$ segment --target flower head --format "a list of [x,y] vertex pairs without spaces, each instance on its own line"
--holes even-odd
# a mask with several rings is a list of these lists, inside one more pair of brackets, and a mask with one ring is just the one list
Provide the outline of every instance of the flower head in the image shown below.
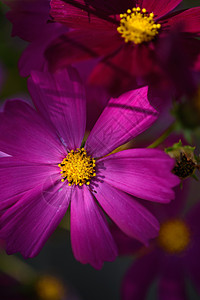
[[158,117],[157,111],[148,101],[148,88],[144,87],[138,90],[129,92],[115,99],[111,99],[92,130],[83,147],[82,143],[84,135],[86,122],[84,89],[75,70],[71,69],[59,71],[54,75],[47,73],[33,72],[28,82],[28,86],[36,109],[23,101],[17,100],[6,102],[0,120],[0,151],[4,152],[9,156],[0,158],[0,179],[1,196],[0,211],[2,215],[0,219],[0,236],[7,241],[7,253],[21,252],[24,257],[32,257],[38,254],[46,241],[58,225],[70,205],[71,233],[71,241],[74,254],[76,258],[83,263],[89,263],[99,269],[105,261],[112,261],[117,255],[116,246],[108,227],[103,211],[128,235],[148,245],[148,240],[158,234],[159,224],[152,214],[139,203],[139,197],[146,200],[167,203],[175,196],[171,188],[179,182],[177,177],[171,173],[175,161],[162,151],[150,149],[131,149],[108,155],[112,151],[148,128]]
[[[123,91],[135,86],[139,82],[153,82],[157,87],[164,81],[163,85],[172,86],[172,80],[176,87],[187,90],[191,89],[192,84],[190,69],[199,70],[200,68],[199,58],[200,48],[200,43],[197,38],[200,33],[200,8],[197,7],[172,13],[173,10],[182,0],[170,1],[158,0],[133,1],[132,6],[125,8],[121,3],[121,12],[116,13],[116,8],[113,2],[108,2],[113,9],[109,9],[109,15],[101,11],[97,6],[88,0],[86,5],[84,1],[51,0],[51,15],[54,21],[74,29],[53,41],[46,51],[46,56],[51,70],[55,70],[66,65],[91,58],[102,57],[102,59],[94,69],[90,77],[90,83],[106,86],[110,91]],[[176,60],[176,69],[173,67]]]
[[151,244],[149,248],[139,247],[139,244],[127,237],[125,238],[121,232],[116,229],[112,231],[118,245],[119,251],[123,254],[138,253],[137,258],[125,275],[122,286],[122,300],[135,299],[145,299],[150,286],[156,278],[158,287],[157,292],[158,298],[161,299],[168,294],[172,300],[173,298],[182,299],[186,299],[185,279],[189,277],[194,283],[199,292],[199,252],[200,248],[199,237],[199,218],[200,208],[199,203],[195,204],[187,214],[184,213],[184,209],[187,191],[188,186],[184,186],[182,190],[177,188],[175,201],[164,208],[158,205],[153,206],[152,210],[161,223],[159,235]]
[[117,30],[122,36],[125,40],[126,44],[128,42],[132,42],[135,44],[140,44],[144,42],[148,42],[152,40],[158,33],[158,31],[161,27],[161,24],[156,24],[154,21],[154,15],[153,13],[147,14],[146,9],[142,9],[142,10],[138,7],[136,8],[131,9],[133,10],[128,9],[127,12],[128,13],[120,14],[120,25],[117,29]]
[[159,245],[167,252],[172,254],[176,253],[180,253],[186,250],[186,249],[190,243],[190,230],[186,223],[182,220],[177,218],[177,219],[168,220],[168,221],[162,223],[159,234],[158,241]]
[[194,154],[195,147],[194,147],[187,145],[183,146],[183,145],[180,139],[179,142],[174,144],[172,147],[165,148],[165,152],[169,154],[169,156],[175,159],[176,163],[173,169],[174,174],[176,174],[180,179],[184,179],[190,176],[195,176],[195,172],[198,167],[197,161]]

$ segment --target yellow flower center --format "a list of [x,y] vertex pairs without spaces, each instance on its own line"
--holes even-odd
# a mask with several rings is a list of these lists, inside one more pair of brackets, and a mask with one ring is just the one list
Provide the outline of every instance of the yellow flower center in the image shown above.
[[161,226],[158,241],[159,245],[167,252],[171,254],[177,254],[184,251],[188,246],[190,241],[190,231],[188,227],[185,222],[179,219],[175,219],[164,222]]
[[117,29],[117,30],[122,36],[125,40],[125,42],[132,42],[136,44],[139,44],[143,42],[148,42],[152,40],[158,33],[158,31],[161,27],[161,24],[156,24],[154,21],[154,14],[152,13],[148,14],[145,8],[141,10],[138,6],[137,8],[129,9],[128,8],[127,13],[121,14],[120,15],[121,20],[120,21],[120,25]]
[[89,185],[92,178],[96,176],[95,169],[95,159],[88,155],[87,154],[86,150],[83,148],[80,149],[78,148],[75,150],[71,150],[68,154],[58,166],[60,167],[62,179],[61,180],[63,183],[66,179],[68,181],[68,185],[70,186],[75,184],[76,185],[82,186],[84,184]]

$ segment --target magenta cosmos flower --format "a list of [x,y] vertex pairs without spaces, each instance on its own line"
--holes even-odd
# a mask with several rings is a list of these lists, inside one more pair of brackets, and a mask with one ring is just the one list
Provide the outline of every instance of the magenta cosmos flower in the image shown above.
[[147,299],[148,292],[151,285],[156,282],[157,299],[162,300],[183,300],[187,299],[186,284],[185,280],[189,278],[194,284],[200,295],[200,263],[199,259],[200,243],[200,223],[199,219],[200,211],[200,206],[198,202],[186,215],[184,212],[184,205],[187,192],[186,187],[182,190],[177,191],[175,200],[164,208],[158,205],[154,207],[154,214],[159,220],[161,224],[159,235],[157,239],[152,242],[149,248],[143,248],[139,247],[139,242],[129,238],[122,234],[117,229],[112,232],[118,244],[119,250],[123,255],[134,253],[137,251],[139,255],[126,274],[123,280],[122,287],[122,299],[127,300],[138,299],[142,300]]
[[118,1],[116,5],[114,1],[107,1],[107,5],[101,4],[97,1],[71,0],[50,0],[51,8],[50,13],[54,21],[65,25],[73,30],[62,35],[52,42],[51,46],[47,48],[46,55],[52,70],[83,60],[98,57],[104,57],[97,65],[90,76],[90,82],[99,85],[103,85],[111,90],[124,90],[144,81],[156,82],[163,78],[176,81],[178,85],[184,87],[183,79],[186,85],[188,80],[192,82],[188,72],[188,67],[196,70],[200,70],[200,42],[197,38],[200,34],[200,8],[198,7],[180,11],[172,12],[175,7],[182,2],[179,0],[172,0],[168,1],[158,0]]
[[175,196],[171,188],[178,183],[177,177],[170,172],[175,162],[161,151],[149,149],[136,149],[123,151],[107,156],[115,148],[128,141],[149,127],[157,118],[158,114],[148,101],[147,87],[126,93],[117,99],[111,99],[92,130],[83,148],[82,140],[84,136],[86,119],[84,90],[74,70],[70,69],[58,72],[54,76],[48,73],[33,72],[28,84],[30,93],[36,110],[28,104],[19,100],[7,101],[1,114],[0,123],[0,150],[11,156],[0,158],[0,181],[1,195],[0,209],[3,214],[0,219],[0,237],[7,241],[7,253],[21,252],[24,257],[32,257],[38,254],[46,241],[58,225],[70,204],[71,228],[71,242],[75,258],[83,263],[89,263],[99,269],[103,262],[113,260],[117,254],[117,250],[102,210],[128,235],[137,239],[146,244],[150,238],[155,237],[158,233],[159,228],[157,220],[139,202],[139,198],[159,202],[168,202]]

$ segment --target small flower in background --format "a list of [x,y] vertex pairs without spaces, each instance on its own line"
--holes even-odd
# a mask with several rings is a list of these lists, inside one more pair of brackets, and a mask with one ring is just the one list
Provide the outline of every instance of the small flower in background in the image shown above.
[[12,277],[12,275],[8,275],[0,271],[0,281],[1,299],[4,300],[82,300],[73,289],[67,284],[62,281],[56,277],[48,274],[44,275],[39,275],[35,273],[36,277],[31,280],[27,280],[25,283],[18,280]]
[[124,255],[138,254],[137,258],[130,268],[127,272],[123,280],[121,294],[123,300],[142,299],[146,299],[150,286],[156,281],[156,294],[157,299],[187,299],[186,294],[186,287],[185,280],[189,278],[194,284],[199,294],[200,292],[200,279],[199,274],[200,266],[199,262],[200,240],[200,228],[199,223],[200,207],[199,203],[195,204],[189,212],[185,214],[184,209],[188,192],[187,186],[183,186],[182,190],[176,188],[176,199],[165,207],[159,205],[151,205],[150,209],[159,220],[161,224],[159,235],[155,240],[153,240],[148,248],[139,247],[139,243],[127,237],[115,228],[111,231],[116,240],[120,253]]
[[[168,2],[168,6],[159,1],[111,1],[101,3],[97,0],[93,1],[63,1],[59,0],[47,1],[31,0],[27,1],[21,0],[3,0],[12,9],[6,14],[13,25],[12,36],[17,35],[30,43],[22,55],[19,63],[20,75],[28,76],[31,70],[46,70],[49,64],[51,70],[84,60],[93,58],[103,57],[102,61],[98,63],[90,77],[90,83],[107,88],[110,93],[117,94],[144,84],[148,82],[165,91],[177,89],[179,93],[194,93],[196,86],[191,69],[199,71],[199,62],[200,44],[198,39],[199,33],[199,7],[193,8],[175,13],[171,12],[182,0]],[[126,42],[119,31],[128,32],[130,41]],[[133,41],[138,35],[141,43]],[[54,23],[49,18],[51,2],[51,13]],[[155,33],[154,26],[160,27]],[[74,29],[69,31],[69,27]]]
[[154,82],[159,88],[161,78],[169,80],[171,76],[175,84],[185,89],[186,85],[192,86],[192,76],[189,69],[191,69],[199,71],[200,43],[197,38],[200,33],[200,9],[199,7],[173,12],[174,8],[181,3],[181,0],[171,1],[158,1],[149,0],[141,1],[133,1],[131,6],[125,9],[124,4],[122,4],[120,13],[116,14],[116,7],[113,2],[109,2],[112,9],[108,15],[97,8],[91,7],[89,0],[85,5],[85,1],[51,0],[51,15],[54,21],[65,25],[73,30],[62,35],[51,44],[47,49],[46,54],[51,70],[55,70],[72,63],[83,60],[99,57],[104,57],[94,69],[90,77],[91,83],[107,87],[112,92],[122,91],[132,88],[140,82]]
[[71,289],[68,285],[64,284],[61,280],[53,276],[46,274],[48,275],[38,276],[38,277],[34,285],[34,291],[38,300],[80,300],[80,298],[76,296],[76,295]]
[[6,240],[8,254],[19,252],[25,257],[32,257],[38,254],[44,244],[60,222],[70,204],[71,228],[71,240],[73,252],[76,259],[83,263],[89,263],[96,268],[101,268],[104,261],[114,260],[117,254],[116,246],[108,227],[106,219],[101,209],[128,235],[139,240],[147,245],[149,239],[155,237],[158,233],[159,227],[157,221],[149,211],[140,204],[138,198],[156,202],[167,203],[174,197],[173,187],[180,181],[171,172],[175,162],[162,151],[151,149],[132,149],[109,155],[114,149],[127,142],[148,128],[158,118],[158,113],[148,100],[148,87],[126,93],[115,99],[111,99],[92,130],[84,146],[81,144],[84,136],[86,119],[84,89],[74,69],[58,71],[54,76],[48,73],[33,72],[28,84],[29,90],[37,112],[31,106],[20,100],[7,101],[1,114],[0,123],[0,150],[11,156],[0,158],[1,196],[0,210],[2,214],[0,221],[0,237]]

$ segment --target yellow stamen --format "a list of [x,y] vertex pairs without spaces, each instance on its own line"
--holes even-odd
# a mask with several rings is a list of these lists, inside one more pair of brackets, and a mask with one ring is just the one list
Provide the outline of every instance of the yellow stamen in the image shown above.
[[125,40],[125,42],[132,42],[136,44],[139,44],[143,42],[148,42],[150,41],[158,34],[158,30],[161,28],[161,24],[156,24],[154,21],[154,14],[152,13],[148,14],[145,8],[141,10],[138,6],[137,8],[133,8],[132,10],[128,9],[127,12],[128,13],[120,14],[121,21],[120,19],[120,25],[117,29],[117,30],[122,36]]
[[183,252],[188,246],[190,242],[190,231],[186,223],[183,221],[179,219],[175,219],[164,222],[161,226],[158,241],[159,245],[167,252],[171,254],[177,254]]
[[88,155],[87,154],[86,150],[83,148],[80,149],[78,148],[75,150],[71,150],[68,154],[58,166],[59,166],[61,171],[60,172],[62,177],[64,177],[60,180],[63,182],[67,180],[69,186],[73,185],[77,185],[81,186],[84,184],[89,185],[92,178],[96,176],[95,167],[95,159]]

